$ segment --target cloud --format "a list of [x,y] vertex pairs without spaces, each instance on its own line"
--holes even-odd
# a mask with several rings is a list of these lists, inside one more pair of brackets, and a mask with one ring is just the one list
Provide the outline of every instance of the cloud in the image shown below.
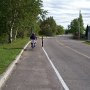
[[85,25],[86,27],[87,23],[88,25],[90,21],[89,16],[90,18],[90,12],[89,14],[90,10],[90,0],[43,0],[43,7],[44,5],[43,9],[48,10],[49,14],[48,12],[47,18],[49,16],[53,16],[53,17],[56,21],[57,24],[59,25],[59,24],[64,26],[66,28],[69,23],[70,25],[70,22],[74,19],[79,17],[79,13],[80,9],[81,11]]

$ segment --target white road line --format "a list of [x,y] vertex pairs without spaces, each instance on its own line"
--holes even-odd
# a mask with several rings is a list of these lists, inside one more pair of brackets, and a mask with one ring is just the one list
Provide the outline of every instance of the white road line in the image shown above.
[[57,41],[60,45],[65,46],[65,47],[70,49],[76,53],[85,57],[89,59],[90,59],[90,57],[74,49],[66,45],[65,44],[58,41]]
[[65,90],[69,90],[68,86],[66,84],[58,71],[50,59],[47,53],[43,47],[42,48],[49,61],[55,72],[60,82]]
[[89,59],[90,59],[90,57],[74,49],[68,46],[64,46],[70,49],[78,54],[79,54]]

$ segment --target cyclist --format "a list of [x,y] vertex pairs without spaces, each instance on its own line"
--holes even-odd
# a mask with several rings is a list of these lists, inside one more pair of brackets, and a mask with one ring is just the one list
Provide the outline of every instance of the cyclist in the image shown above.
[[36,33],[32,33],[30,37],[31,41],[31,47],[35,47],[36,42],[37,38],[35,34]]

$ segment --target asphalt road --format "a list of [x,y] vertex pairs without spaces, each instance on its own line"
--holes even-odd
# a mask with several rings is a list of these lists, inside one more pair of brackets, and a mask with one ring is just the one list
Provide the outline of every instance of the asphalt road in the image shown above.
[[57,37],[44,39],[44,47],[49,57],[57,69],[67,86],[68,86],[69,90],[90,90],[90,46],[85,44],[80,41],[73,40],[68,36],[59,36]]
[[43,50],[42,51],[41,43],[41,39],[38,39],[37,42],[37,44],[35,48],[33,49],[31,49],[30,44],[28,46],[24,51],[21,57],[20,56],[20,60],[17,63],[13,71],[6,82],[5,83],[1,89],[0,87],[0,90],[64,90],[61,84],[60,84],[58,79],[55,73],[48,60]]
[[[9,78],[6,82],[4,86],[0,90],[90,90],[90,46],[85,44],[80,41],[73,40],[68,36],[57,36],[59,37],[45,38],[44,41],[44,47],[42,51],[41,44],[41,39],[38,40],[37,45],[33,50],[31,49],[30,45],[26,48],[15,68],[11,74]],[[43,51],[44,49],[47,54],[47,58]],[[53,66],[52,64],[53,62]]]

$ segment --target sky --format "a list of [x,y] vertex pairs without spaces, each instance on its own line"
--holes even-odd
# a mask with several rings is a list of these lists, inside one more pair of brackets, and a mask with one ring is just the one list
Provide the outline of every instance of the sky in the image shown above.
[[79,17],[79,14],[80,10],[83,18],[84,25],[86,28],[87,24],[90,25],[90,0],[43,0],[43,9],[48,11],[47,17],[52,16],[53,16],[54,20],[56,21],[57,25],[61,25],[65,27],[66,29],[69,24],[70,26],[70,22],[74,19]]

